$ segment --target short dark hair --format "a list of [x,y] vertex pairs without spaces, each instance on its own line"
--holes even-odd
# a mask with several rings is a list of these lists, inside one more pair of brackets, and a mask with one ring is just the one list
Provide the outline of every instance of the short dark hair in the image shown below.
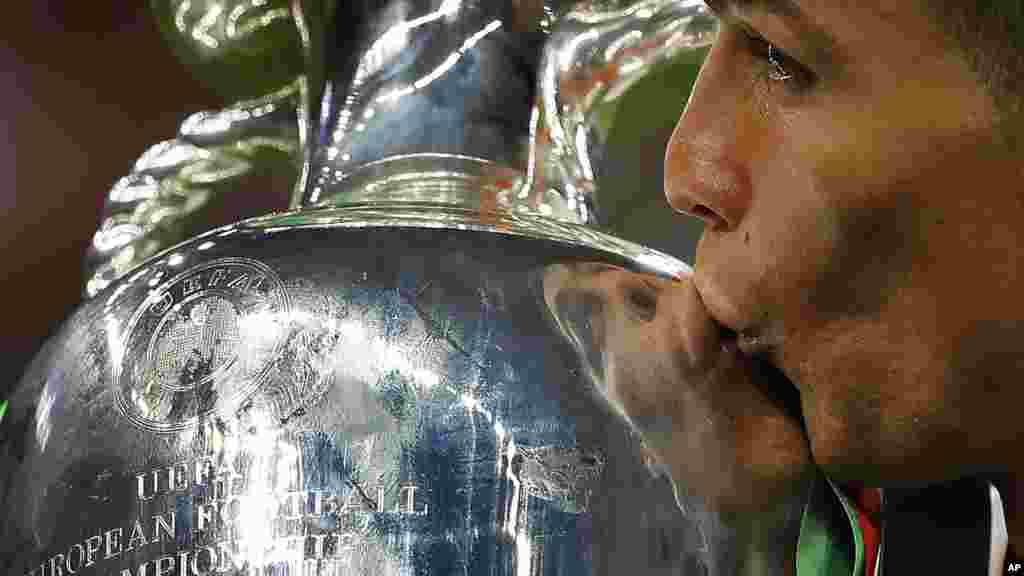
[[1019,119],[1024,103],[1024,0],[923,0],[924,8],[931,15],[939,26],[939,31],[960,50],[973,70],[994,97],[1001,111],[1011,117]]

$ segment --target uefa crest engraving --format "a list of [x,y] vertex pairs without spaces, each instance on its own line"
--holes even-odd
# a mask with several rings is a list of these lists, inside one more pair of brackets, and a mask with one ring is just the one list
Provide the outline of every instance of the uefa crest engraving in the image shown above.
[[138,427],[155,432],[170,432],[190,428],[214,413],[229,413],[247,400],[266,380],[281,349],[291,302],[282,282],[270,268],[260,262],[243,258],[223,258],[194,267],[172,278],[151,292],[129,322],[112,380],[120,413]]

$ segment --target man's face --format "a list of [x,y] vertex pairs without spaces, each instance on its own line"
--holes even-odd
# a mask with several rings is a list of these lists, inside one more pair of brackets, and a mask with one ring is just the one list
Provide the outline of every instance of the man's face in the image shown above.
[[774,12],[763,6],[738,7],[723,0],[709,3],[721,15],[721,27],[666,155],[666,194],[674,208],[704,217],[707,224],[696,255],[695,281],[705,305],[720,323],[749,337],[744,342],[760,350],[797,385],[814,459],[837,480],[857,479],[881,485],[938,480],[987,471],[1005,462],[1023,429],[1024,386],[1018,380],[1024,372],[1024,280],[1020,274],[1024,229],[1023,163],[1000,143],[993,128],[996,107],[966,63],[912,0],[886,1],[790,0],[791,10]]

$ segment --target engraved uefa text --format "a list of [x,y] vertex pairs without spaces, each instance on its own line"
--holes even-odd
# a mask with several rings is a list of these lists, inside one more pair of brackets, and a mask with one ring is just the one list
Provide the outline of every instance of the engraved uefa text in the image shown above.
[[[23,576],[61,576],[79,574],[122,576],[212,576],[216,575],[261,576],[268,574],[312,574],[334,576],[366,572],[366,564],[376,565],[374,552],[386,554],[388,546],[380,541],[379,527],[426,517],[430,509],[415,483],[363,484],[351,479],[344,485],[332,488],[304,489],[295,479],[257,489],[258,480],[230,459],[205,457],[145,470],[122,479],[138,507],[138,513],[118,523],[114,517],[90,530],[87,537],[46,554]],[[285,466],[295,462],[284,455]]]
[[114,365],[113,379],[119,412],[137,427],[156,432],[175,431],[193,427],[210,414],[234,410],[255,392],[266,379],[281,348],[285,332],[284,319],[290,306],[288,295],[281,281],[269,267],[252,259],[226,258],[199,265],[183,272],[152,291],[130,320]]

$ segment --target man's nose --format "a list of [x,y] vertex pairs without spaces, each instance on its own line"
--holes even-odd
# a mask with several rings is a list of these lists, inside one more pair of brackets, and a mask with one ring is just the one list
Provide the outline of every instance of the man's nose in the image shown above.
[[667,200],[674,210],[699,218],[711,229],[719,231],[733,230],[738,227],[751,203],[752,189],[749,168],[750,137],[754,125],[746,111],[750,96],[744,93],[744,83],[737,72],[728,67],[725,53],[716,42],[706,58],[684,111],[668,144],[665,159],[664,183]]

